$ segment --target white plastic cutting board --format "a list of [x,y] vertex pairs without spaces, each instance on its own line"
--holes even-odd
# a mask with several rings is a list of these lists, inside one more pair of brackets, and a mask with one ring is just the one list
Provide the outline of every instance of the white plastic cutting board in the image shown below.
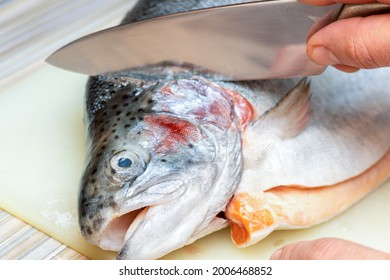
[[[8,211],[58,240],[91,258],[100,259],[114,259],[115,254],[102,251],[84,241],[79,233],[77,221],[77,199],[79,180],[83,168],[86,138],[83,121],[83,107],[86,76],[71,73],[49,66],[45,66],[17,81],[0,92],[0,207]],[[353,207],[338,217],[324,224],[304,230],[274,232],[268,238],[249,248],[238,249],[231,243],[228,229],[213,234],[164,257],[168,259],[268,259],[271,253],[281,246],[293,241],[313,239],[321,237],[338,237],[347,239],[390,252],[390,225],[389,221],[390,207],[390,183],[387,183]]]

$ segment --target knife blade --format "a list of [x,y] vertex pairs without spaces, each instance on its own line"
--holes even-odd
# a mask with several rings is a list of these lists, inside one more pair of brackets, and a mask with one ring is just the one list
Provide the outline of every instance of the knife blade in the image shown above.
[[306,42],[309,35],[338,19],[343,6],[339,4],[328,6],[311,6],[291,0],[278,0],[276,1],[263,1],[212,8],[175,14],[114,27],[81,38],[63,47],[51,55],[46,61],[55,66],[68,70],[90,75],[95,75],[120,71],[131,71],[131,69],[167,64],[182,65],[192,65],[217,80],[251,80],[258,79],[295,77],[320,74],[325,68],[310,61],[306,54]]

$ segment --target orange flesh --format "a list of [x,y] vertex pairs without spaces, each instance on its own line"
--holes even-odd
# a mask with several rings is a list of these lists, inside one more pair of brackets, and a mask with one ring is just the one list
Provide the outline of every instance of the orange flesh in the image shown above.
[[274,224],[274,219],[271,212],[264,207],[263,203],[254,197],[247,193],[242,193],[234,198],[230,204],[229,211],[229,218],[232,222],[231,233],[233,239],[238,246],[243,244],[247,242],[250,237],[250,233],[261,230]]

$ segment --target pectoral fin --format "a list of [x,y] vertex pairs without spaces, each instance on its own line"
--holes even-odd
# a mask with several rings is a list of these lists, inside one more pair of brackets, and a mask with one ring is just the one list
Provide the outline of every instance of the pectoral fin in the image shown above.
[[291,138],[299,134],[306,126],[310,118],[310,83],[308,83],[306,78],[304,78],[283,98],[279,102],[275,107],[265,113],[258,121],[261,125],[261,129],[270,130],[284,140],[286,138]]

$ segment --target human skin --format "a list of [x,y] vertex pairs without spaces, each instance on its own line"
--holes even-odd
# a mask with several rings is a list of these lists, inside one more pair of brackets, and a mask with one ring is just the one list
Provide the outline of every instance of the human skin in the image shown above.
[[[318,64],[326,66],[331,65],[345,72],[353,72],[362,69],[370,69],[390,66],[390,14],[383,14],[381,15],[374,15],[366,17],[358,17],[336,21],[322,29],[310,37],[307,43],[307,52],[309,57]],[[299,0],[301,2],[314,5],[328,5],[336,3],[353,4],[358,4],[378,2],[390,5],[390,0],[371,1],[367,0]]]
[[364,246],[360,244],[345,240],[336,238],[323,238],[315,240],[298,242],[287,245],[273,253],[270,259],[273,260],[390,260],[390,254]]

